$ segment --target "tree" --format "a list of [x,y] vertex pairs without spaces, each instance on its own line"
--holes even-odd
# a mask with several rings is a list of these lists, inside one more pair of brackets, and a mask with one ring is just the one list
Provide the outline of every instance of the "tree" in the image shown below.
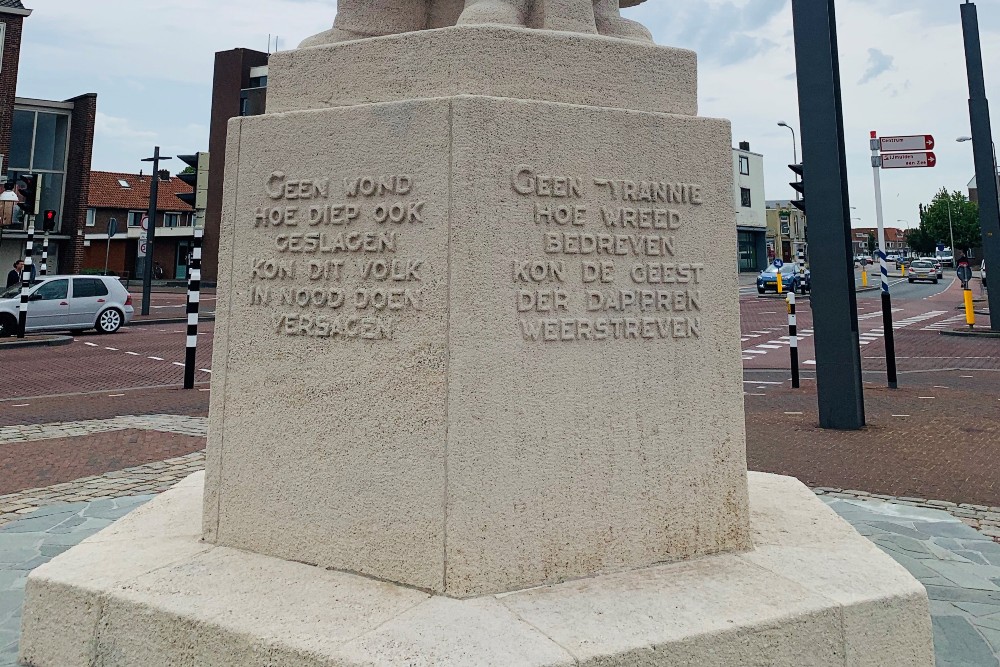
[[930,256],[935,255],[937,240],[924,229],[920,228],[910,229],[906,234],[907,245],[919,256]]
[[187,166],[183,171],[179,172],[179,174],[192,174],[196,172],[195,168],[191,166]]
[[[950,193],[942,187],[929,205],[923,208],[920,225],[920,230],[937,243],[951,246],[952,230],[954,234],[954,251],[961,250],[967,253],[971,248],[980,246],[982,242],[978,206],[959,191]],[[950,209],[951,229],[949,225],[949,207]]]
[[873,255],[877,251],[878,247],[877,241],[874,233],[870,232],[868,234],[867,244],[869,253]]

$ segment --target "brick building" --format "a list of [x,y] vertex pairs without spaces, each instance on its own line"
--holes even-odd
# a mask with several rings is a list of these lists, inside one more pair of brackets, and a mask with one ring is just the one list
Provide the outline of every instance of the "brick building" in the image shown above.
[[[84,257],[83,268],[104,271],[106,255],[109,271],[128,278],[136,277],[136,266],[142,219],[148,215],[151,175],[95,171],[90,174],[89,189],[85,214]],[[191,187],[175,176],[165,180],[161,178],[158,189],[155,241],[153,251],[153,266],[159,265],[163,270],[163,278],[169,280],[182,280],[186,278],[187,260],[194,234],[192,207],[177,198],[176,194],[191,193]],[[108,224],[113,217],[117,222],[117,234],[108,242]]]
[[[40,207],[56,211],[56,229],[50,239],[50,272],[72,273],[81,269],[83,261],[85,225],[97,100],[96,94],[85,94],[63,101],[53,101],[16,97],[23,22],[31,13],[19,0],[0,0],[0,41],[3,45],[0,63],[0,150],[3,172],[9,181],[19,174],[33,173],[41,176]],[[0,267],[6,268],[25,252],[26,226],[18,211],[11,226],[5,228],[0,246]]]
[[[891,255],[897,255],[901,257],[909,257],[911,253],[906,237],[906,230],[894,227],[884,227],[886,243],[886,254]],[[870,234],[874,236],[877,244],[878,235],[877,228],[852,228],[851,233],[854,256],[873,256],[868,246]]]
[[202,274],[204,282],[212,283],[217,280],[218,266],[219,236],[221,222],[223,185],[225,180],[225,152],[229,120],[234,117],[264,114],[266,104],[267,68],[269,54],[254,50],[241,48],[215,53],[214,76],[209,141],[211,160],[206,211]]

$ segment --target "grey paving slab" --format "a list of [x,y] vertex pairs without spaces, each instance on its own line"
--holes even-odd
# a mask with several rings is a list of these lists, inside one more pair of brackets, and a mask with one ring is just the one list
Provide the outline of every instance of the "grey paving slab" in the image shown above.
[[941,616],[933,618],[934,640],[938,667],[999,667],[1000,661],[992,648],[981,634],[964,616]]

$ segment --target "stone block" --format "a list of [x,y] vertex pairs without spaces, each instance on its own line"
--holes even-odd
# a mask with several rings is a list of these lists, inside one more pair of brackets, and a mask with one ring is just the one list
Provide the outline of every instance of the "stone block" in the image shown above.
[[828,666],[931,667],[934,663],[926,595],[902,568],[859,535],[793,479],[750,474],[751,526],[756,535],[769,535],[767,546],[742,554],[726,554],[583,579],[511,593],[458,600],[371,579],[223,547],[207,547],[191,536],[200,524],[201,497],[172,491],[152,501],[111,539],[98,533],[90,547],[117,544],[117,559],[143,567],[113,568],[107,553],[80,546],[61,555],[29,576],[21,659],[36,667],[173,667],[207,665],[214,667],[340,667],[386,665],[657,667],[779,667]]
[[206,538],[218,544],[369,575],[460,598],[749,548],[737,291],[729,125],[721,120],[479,96],[462,96],[287,113],[238,120],[232,124],[217,317],[207,487]]
[[535,30],[495,25],[442,28],[275,53],[269,59],[268,113],[460,95],[480,95],[690,115],[697,114],[697,57],[693,51],[594,35]]

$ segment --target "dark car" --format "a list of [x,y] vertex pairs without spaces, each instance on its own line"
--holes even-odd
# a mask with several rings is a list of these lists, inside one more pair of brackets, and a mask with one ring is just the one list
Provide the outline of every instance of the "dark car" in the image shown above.
[[799,276],[797,264],[787,263],[778,268],[772,264],[759,274],[757,281],[757,290],[760,295],[768,291],[777,292],[777,275],[780,270],[784,292],[793,291],[805,293],[811,290],[811,275],[809,270],[805,271],[804,275]]

